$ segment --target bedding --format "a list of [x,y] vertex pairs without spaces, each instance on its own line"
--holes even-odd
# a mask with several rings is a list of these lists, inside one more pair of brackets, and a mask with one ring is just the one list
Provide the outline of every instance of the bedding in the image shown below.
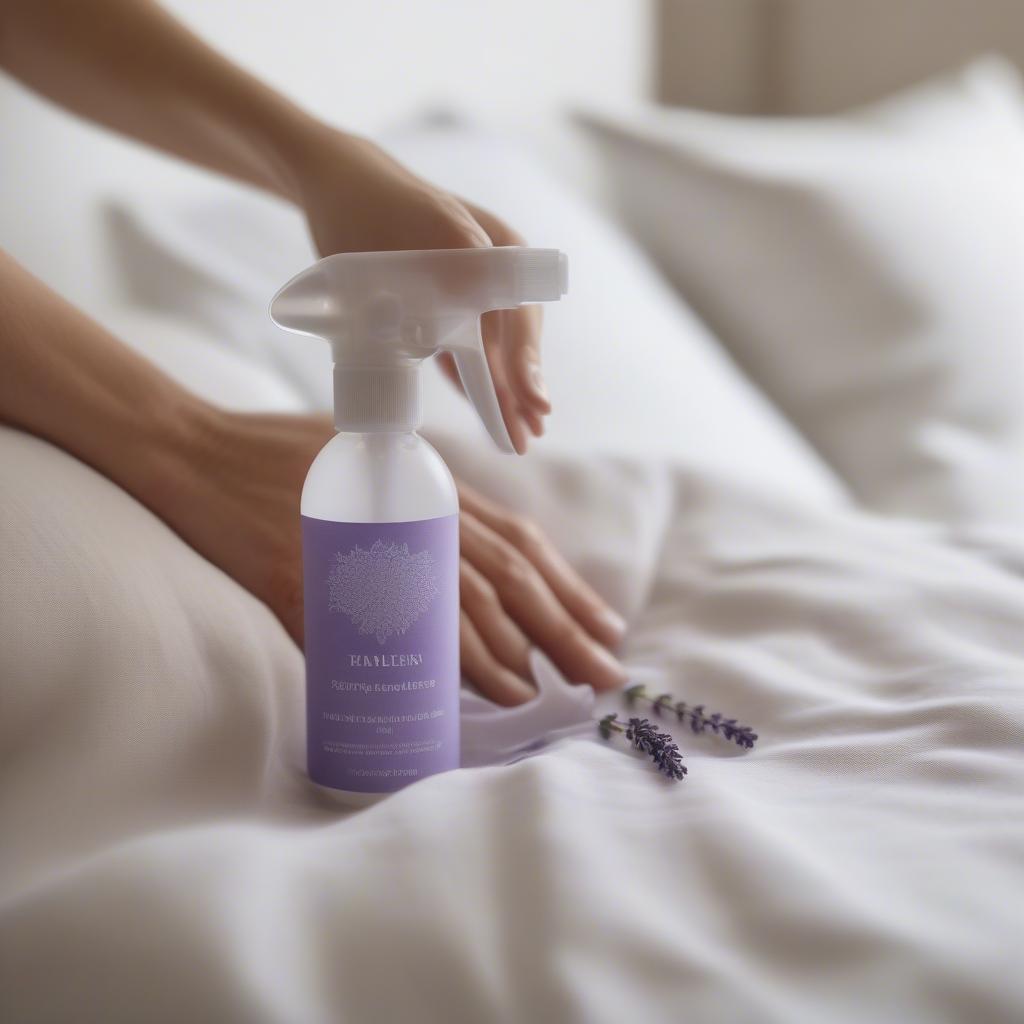
[[[347,815],[320,803],[302,778],[302,658],[266,608],[184,545],[143,507],[69,455],[19,433],[2,429],[0,622],[2,881],[0,885],[0,1005],[10,1021],[530,1021],[1019,1021],[1024,989],[1016,963],[1024,937],[1019,899],[1024,871],[1024,580],[1012,570],[1024,557],[1020,531],[987,533],[984,559],[938,528],[789,500],[654,460],[626,458],[500,460],[463,438],[438,441],[455,472],[538,519],[582,571],[631,621],[625,657],[638,680],[741,717],[762,737],[750,755],[675,727],[690,773],[682,784],[662,779],[640,758],[590,732],[563,737],[509,766],[473,767],[422,781],[368,811]],[[622,706],[606,694],[594,712]]]
[[[957,518],[932,504],[929,524],[856,510],[844,485],[719,350],[713,337],[620,233],[560,191],[493,141],[461,129],[453,135],[413,132],[402,155],[520,221],[535,242],[565,244],[574,257],[573,316],[547,324],[550,387],[569,414],[527,459],[498,458],[480,438],[457,398],[434,380],[432,438],[458,476],[538,521],[573,564],[630,622],[623,656],[636,681],[741,718],[761,735],[750,754],[664,719],[681,744],[690,775],[672,784],[619,742],[600,740],[592,719],[623,706],[621,697],[570,687],[536,658],[537,703],[508,713],[464,693],[465,769],[422,781],[365,812],[345,813],[320,801],[303,778],[303,658],[268,610],[109,481],[46,442],[0,428],[0,822],[0,1014],[6,1020],[136,1022],[535,1021],[1012,1022],[1024,1015],[1020,897],[1024,875],[1024,538],[1019,521],[985,513],[984,493]],[[326,406],[324,353],[272,332],[264,316],[267,296],[309,257],[298,224],[273,203],[214,192],[209,199],[121,201],[107,212],[123,299],[103,319],[189,386],[227,407],[288,410]],[[512,184],[499,182],[501,160],[517,169]],[[985,481],[956,477],[961,493]]]
[[1000,58],[988,58],[848,116],[812,119],[754,119],[654,108],[622,115],[586,114],[581,120],[607,165],[623,218],[735,359],[843,478],[859,502],[891,514],[967,522],[981,518],[1020,522],[1024,509],[1024,111],[1017,72]]

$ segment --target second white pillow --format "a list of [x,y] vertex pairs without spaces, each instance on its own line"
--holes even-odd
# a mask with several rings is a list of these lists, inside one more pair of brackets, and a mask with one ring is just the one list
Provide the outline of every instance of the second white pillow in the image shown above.
[[991,57],[950,76],[849,116],[814,120],[744,119],[677,110],[653,110],[632,118],[583,117],[608,162],[625,219],[737,360],[842,475],[862,502],[887,512],[949,520],[1019,519],[1024,510],[1024,170],[1024,116],[1016,73]]

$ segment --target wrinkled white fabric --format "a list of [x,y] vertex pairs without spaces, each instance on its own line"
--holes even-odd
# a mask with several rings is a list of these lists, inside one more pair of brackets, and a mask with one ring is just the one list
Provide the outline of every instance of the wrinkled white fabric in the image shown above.
[[365,811],[347,816],[318,802],[301,775],[302,659],[268,611],[109,482],[42,442],[0,430],[0,529],[5,557],[0,582],[0,845],[0,1010],[11,1021],[506,1021],[1018,1021],[1024,1013],[1020,898],[1024,869],[1024,583],[1007,568],[1021,562],[1024,540],[1011,529],[979,534],[969,551],[939,530],[825,509],[809,511],[695,476],[633,461],[500,460],[452,443],[441,447],[456,471],[540,519],[575,563],[632,621],[625,657],[639,680],[740,717],[761,733],[756,751],[742,756],[719,740],[677,732],[691,774],[681,784],[662,779],[619,742],[572,736],[508,767],[469,768],[425,780]]

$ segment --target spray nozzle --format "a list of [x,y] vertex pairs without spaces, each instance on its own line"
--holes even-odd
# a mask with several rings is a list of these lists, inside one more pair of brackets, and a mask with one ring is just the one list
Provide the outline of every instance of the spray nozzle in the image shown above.
[[341,429],[369,431],[412,429],[419,423],[418,362],[443,350],[452,353],[466,394],[495,443],[506,452],[513,450],[496,397],[480,329],[481,313],[559,299],[568,289],[568,258],[558,250],[517,247],[337,254],[325,258],[297,275],[280,290],[271,302],[270,313],[275,323],[286,330],[325,339],[331,343],[335,367],[335,423]]

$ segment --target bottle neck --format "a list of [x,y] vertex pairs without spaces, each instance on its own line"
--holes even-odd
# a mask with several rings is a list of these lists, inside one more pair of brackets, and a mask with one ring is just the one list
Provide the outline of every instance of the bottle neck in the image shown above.
[[383,432],[402,433],[416,430],[421,423],[421,406],[419,368],[418,364],[404,364],[381,367],[355,367],[340,363],[334,365],[334,423],[338,432],[367,433]]

